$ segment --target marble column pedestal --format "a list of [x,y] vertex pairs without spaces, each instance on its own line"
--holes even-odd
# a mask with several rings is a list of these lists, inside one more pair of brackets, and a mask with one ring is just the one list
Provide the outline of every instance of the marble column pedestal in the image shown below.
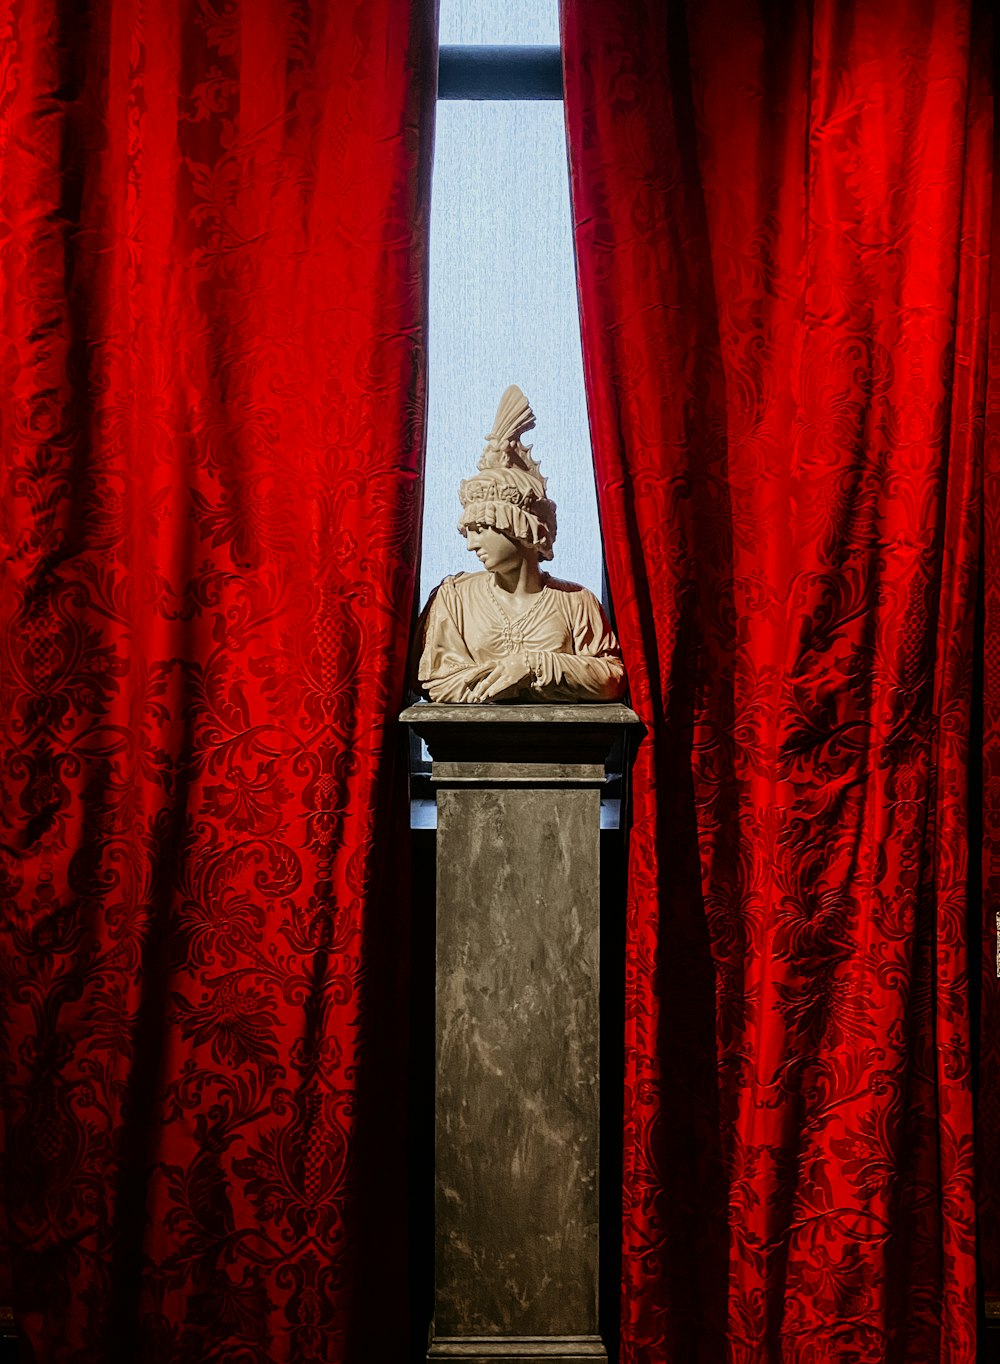
[[608,1358],[598,1330],[599,894],[600,797],[607,753],[623,726],[638,721],[624,705],[454,705],[421,703],[401,715],[429,745],[437,802],[435,1319],[428,1361],[590,1361]]

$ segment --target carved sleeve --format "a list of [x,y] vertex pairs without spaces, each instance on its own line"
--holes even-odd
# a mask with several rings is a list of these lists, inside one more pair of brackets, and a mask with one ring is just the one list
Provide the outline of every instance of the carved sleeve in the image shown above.
[[450,581],[446,579],[432,594],[422,615],[417,634],[419,657],[416,668],[416,689],[435,702],[465,702],[469,700],[469,688],[489,672],[492,664],[475,663],[463,637],[461,600]]
[[617,641],[605,618],[599,602],[589,591],[581,591],[575,600],[572,627],[574,652],[541,651],[529,653],[527,657],[535,678],[531,690],[534,695],[547,700],[591,700],[612,701],[622,698],[625,688],[624,668]]

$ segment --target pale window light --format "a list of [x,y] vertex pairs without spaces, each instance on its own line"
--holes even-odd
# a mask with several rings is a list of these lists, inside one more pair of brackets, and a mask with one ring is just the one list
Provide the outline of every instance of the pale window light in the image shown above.
[[[457,530],[459,481],[473,472],[502,391],[510,382],[521,385],[535,409],[538,427],[528,436],[558,508],[559,527],[551,573],[602,593],[602,556],[584,388],[576,290],[562,102],[556,100],[443,100],[438,103],[431,219],[428,424],[421,586],[421,601],[446,574],[478,569]],[[558,16],[554,0],[441,0],[440,37],[443,44],[558,44]]]

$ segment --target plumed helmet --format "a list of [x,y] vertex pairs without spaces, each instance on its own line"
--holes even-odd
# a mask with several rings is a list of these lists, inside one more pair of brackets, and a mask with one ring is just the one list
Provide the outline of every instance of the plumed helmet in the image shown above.
[[463,509],[458,525],[460,532],[466,536],[469,528],[481,525],[489,526],[537,551],[539,559],[551,561],[556,533],[556,505],[546,497],[546,481],[540,473],[538,463],[531,457],[531,448],[522,444],[520,437],[535,426],[535,417],[526,397],[518,386],[512,384],[502,395],[493,426],[478,464],[479,473],[461,483],[459,493]]

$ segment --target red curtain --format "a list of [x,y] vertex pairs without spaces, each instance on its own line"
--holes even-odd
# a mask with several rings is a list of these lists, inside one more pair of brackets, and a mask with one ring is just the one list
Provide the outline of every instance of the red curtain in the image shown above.
[[403,1358],[401,1052],[399,942],[407,923],[395,848],[406,846],[395,736],[413,594],[424,412],[424,276],[434,80],[434,7],[419,0],[95,0],[15,0],[3,7],[0,87],[3,509],[3,911],[0,1051],[12,1292],[18,1323],[42,1361],[328,1361]]
[[[982,796],[983,859],[982,872],[981,1007],[980,1011],[976,1129],[976,1164],[980,1266],[986,1315],[995,1325],[1000,1323],[1000,384],[994,379],[1000,372],[1000,271],[995,264],[991,276],[989,373],[984,456],[983,607],[979,645],[982,657],[982,704],[979,712],[982,766],[972,792]],[[1000,263],[1000,180],[994,163],[991,261]]]
[[635,705],[648,728],[635,768],[628,923],[623,1359],[631,1364],[782,1360],[973,1364],[976,1332],[967,906],[967,796],[973,640],[981,526],[992,161],[990,38],[966,0],[675,0],[576,0],[563,6],[566,103],[587,381],[609,578]]

